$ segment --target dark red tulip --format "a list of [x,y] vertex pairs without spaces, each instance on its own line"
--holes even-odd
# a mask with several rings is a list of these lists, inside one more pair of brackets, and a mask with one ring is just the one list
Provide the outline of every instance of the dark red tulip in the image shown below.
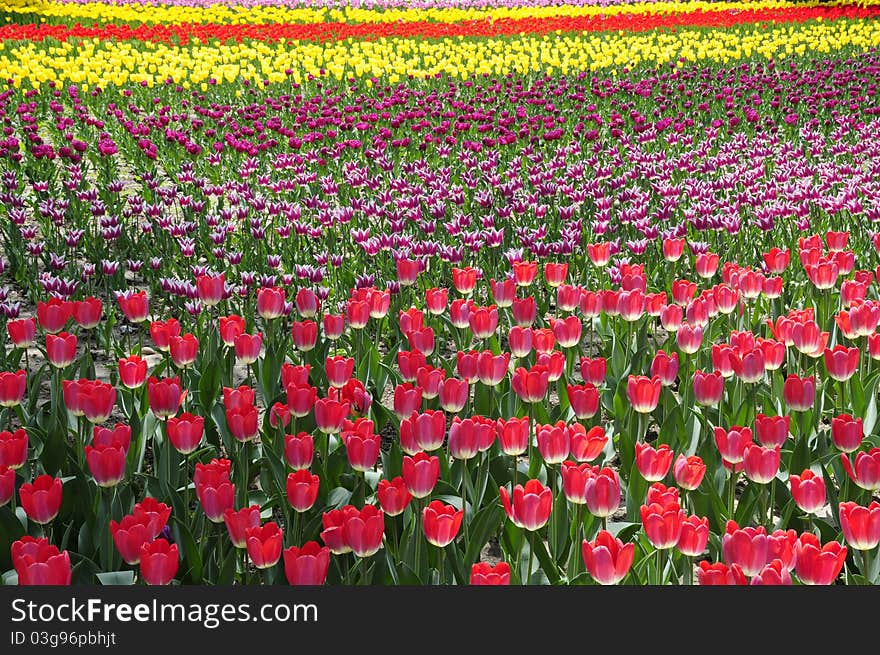
[[52,521],[57,515],[60,509],[62,498],[62,479],[43,474],[39,476],[31,483],[22,484],[19,490],[21,504],[27,516],[36,523],[46,524]]
[[246,529],[246,545],[249,558],[256,568],[261,569],[271,568],[280,560],[283,546],[283,531],[273,520],[263,525]]
[[330,548],[322,546],[315,541],[308,541],[300,548],[292,546],[283,551],[285,574],[290,585],[299,586],[319,586],[325,584],[330,560]]
[[288,475],[286,486],[288,501],[293,509],[299,512],[305,512],[312,508],[317,498],[320,482],[319,476],[311,474],[307,469],[301,469]]
[[28,444],[28,435],[25,429],[20,428],[12,432],[6,431],[0,432],[0,466],[6,467],[12,470],[20,469],[27,462]]
[[155,538],[148,523],[143,516],[127,515],[119,522],[110,520],[110,532],[116,547],[125,562],[130,565],[140,564],[141,547]]
[[67,586],[71,584],[72,572],[70,559],[68,551],[60,551],[44,537],[37,538],[27,535],[12,543],[11,554],[13,566],[18,576],[18,582],[20,586],[42,585]]
[[182,389],[178,377],[160,379],[150,375],[147,384],[150,409],[158,419],[163,420],[176,414],[179,409],[185,393]]
[[179,568],[179,557],[177,545],[160,538],[141,546],[140,563],[141,576],[146,584],[155,586],[168,585],[174,578]]
[[301,432],[296,435],[285,435],[285,460],[290,468],[296,471],[310,468],[313,460],[314,452],[314,439],[312,435],[306,432]]
[[27,383],[27,375],[23,369],[16,372],[0,372],[0,407],[13,407],[20,404],[25,394]]
[[239,549],[243,549],[247,547],[247,530],[251,528],[259,526],[261,521],[260,505],[253,505],[236,511],[231,508],[225,510],[224,515],[224,520],[230,540],[234,547]]

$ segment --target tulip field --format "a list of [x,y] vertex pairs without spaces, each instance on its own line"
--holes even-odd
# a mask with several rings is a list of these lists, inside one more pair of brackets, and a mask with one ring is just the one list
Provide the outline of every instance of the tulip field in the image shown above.
[[3,585],[868,585],[880,583],[880,1],[395,0],[0,0],[0,573]]

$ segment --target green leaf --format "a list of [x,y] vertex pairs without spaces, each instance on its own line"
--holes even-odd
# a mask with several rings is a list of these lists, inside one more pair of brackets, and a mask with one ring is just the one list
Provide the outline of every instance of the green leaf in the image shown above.
[[124,586],[134,585],[134,570],[128,570],[126,571],[118,571],[97,573],[96,576],[100,583],[105,586],[119,585]]
[[505,516],[503,509],[497,505],[493,504],[485,507],[476,514],[469,525],[469,536],[470,542],[467,546],[467,551],[465,557],[465,564],[469,566],[477,561],[483,547],[500,527]]
[[202,558],[198,545],[185,522],[176,516],[172,515],[172,519],[175,524],[172,529],[175,534],[175,542],[182,545],[184,560],[189,566],[189,570],[183,572],[184,576],[188,573],[194,583],[199,584],[202,580]]

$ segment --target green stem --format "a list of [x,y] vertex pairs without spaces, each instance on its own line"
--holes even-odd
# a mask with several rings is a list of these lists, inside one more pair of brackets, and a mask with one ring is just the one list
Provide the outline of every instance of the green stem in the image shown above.
[[526,572],[524,584],[526,585],[530,585],[532,567],[533,563],[535,547],[535,541],[536,531],[530,531],[529,536],[530,548],[529,557],[528,568]]
[[738,474],[735,470],[736,465],[733,463],[730,476],[730,484],[728,500],[728,510],[729,518],[733,520],[734,514],[735,491]]

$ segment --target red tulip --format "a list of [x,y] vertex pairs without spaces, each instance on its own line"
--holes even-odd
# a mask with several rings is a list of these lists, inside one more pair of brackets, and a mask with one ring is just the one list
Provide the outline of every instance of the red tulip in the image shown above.
[[374,433],[374,422],[365,418],[359,418],[354,422],[346,422],[341,434],[341,438],[346,448],[346,452],[349,464],[354,470],[363,472],[371,470],[375,465],[379,455],[381,440],[380,436]]
[[138,355],[130,355],[128,358],[120,359],[118,365],[119,378],[122,385],[129,389],[135,389],[140,387],[145,383],[147,374],[147,362]]
[[683,519],[681,526],[681,533],[676,546],[681,553],[689,557],[695,557],[701,554],[706,550],[709,534],[709,527],[708,518],[692,515]]
[[359,516],[361,512],[351,505],[347,505],[342,508],[329,511],[322,514],[322,531],[320,534],[321,538],[333,554],[343,554],[351,552],[351,548],[345,539],[344,530],[345,523],[350,516]]
[[598,411],[600,400],[598,390],[594,384],[590,383],[586,383],[583,385],[566,385],[566,389],[570,405],[577,418],[581,420],[592,418]]
[[0,407],[13,407],[20,404],[25,394],[27,383],[27,375],[23,369],[16,372],[0,372]]
[[83,329],[91,329],[97,326],[100,321],[102,312],[102,304],[99,298],[89,297],[81,301],[76,301],[72,303],[72,315],[75,322]]
[[373,505],[365,505],[361,511],[355,510],[345,517],[345,521],[342,527],[344,541],[356,557],[369,557],[375,554],[382,546],[382,540],[384,533],[384,512]]
[[845,381],[854,375],[859,365],[859,349],[854,347],[848,348],[839,344],[832,349],[825,348],[824,353],[824,358],[827,372],[832,379],[840,381]]
[[556,305],[559,310],[568,312],[578,310],[583,291],[579,287],[563,283],[557,286],[556,299]]
[[402,461],[402,476],[408,491],[414,498],[421,498],[429,496],[432,492],[439,478],[440,472],[440,464],[438,456],[429,456],[422,451],[413,456],[405,455]]
[[569,427],[569,431],[571,443],[570,449],[572,457],[579,462],[588,462],[592,461],[602,453],[608,442],[608,439],[602,426],[594,426],[588,430],[580,424],[575,423]]
[[16,472],[13,469],[0,465],[0,508],[11,501],[15,493]]
[[755,435],[760,443],[764,446],[770,448],[783,445],[788,437],[790,430],[790,416],[767,416],[760,413],[756,416],[755,423]]
[[666,476],[672,463],[674,453],[667,444],[662,444],[656,449],[648,443],[636,442],[635,446],[636,462],[637,468],[644,479],[651,482],[663,480]]
[[817,536],[812,533],[803,533],[796,544],[796,573],[800,582],[807,585],[830,585],[837,579],[839,575],[847,556],[847,548],[835,540],[822,545]]
[[145,544],[141,547],[140,562],[141,575],[146,584],[160,586],[169,584],[174,578],[178,570],[179,562],[178,546],[160,538]]
[[585,383],[591,383],[597,387],[603,385],[607,372],[607,363],[605,358],[601,357],[594,358],[582,357],[579,362],[581,375]]
[[127,515],[119,522],[110,520],[110,532],[116,547],[125,562],[130,565],[140,564],[141,547],[155,538],[145,518],[141,516]]
[[214,459],[208,464],[196,463],[194,481],[197,496],[207,518],[215,523],[223,522],[225,511],[234,506],[235,486],[230,482],[231,462],[227,460],[220,460]]
[[645,534],[653,546],[659,550],[672,548],[678,543],[682,529],[682,523],[687,515],[675,502],[664,505],[653,503],[649,505],[641,505],[640,510],[641,518]]
[[314,453],[314,439],[312,435],[306,432],[301,432],[296,435],[285,435],[285,459],[289,467],[296,471],[299,470],[308,469],[312,464]]
[[512,358],[522,358],[527,356],[533,350],[533,332],[531,328],[527,327],[513,326],[508,333],[508,344]]
[[125,476],[126,460],[126,450],[122,444],[105,444],[95,447],[89,445],[85,446],[85,454],[88,465],[97,485],[101,487],[112,487],[119,483]]
[[811,469],[805,469],[801,475],[790,475],[789,479],[792,497],[799,508],[806,513],[816,513],[826,504],[826,489],[823,477],[816,475]]
[[37,538],[27,535],[12,543],[11,554],[13,566],[18,576],[18,582],[20,586],[42,585],[67,586],[71,585],[72,573],[71,564],[68,551],[60,551],[44,537]]
[[415,412],[409,417],[401,421],[400,430],[401,447],[406,453],[413,455],[422,450],[429,451],[438,450],[443,444],[446,431],[446,417],[442,411],[432,410],[427,410],[422,413]]
[[516,297],[516,283],[514,279],[509,279],[498,281],[490,279],[490,289],[493,300],[498,307],[511,307]]
[[426,307],[429,313],[436,315],[441,315],[445,312],[448,301],[448,288],[434,288],[426,290]]
[[499,320],[497,306],[491,305],[487,307],[475,306],[471,308],[469,316],[469,326],[474,338],[479,339],[486,339],[492,337],[497,329]]
[[286,484],[287,498],[292,508],[299,512],[305,512],[312,508],[317,498],[320,482],[319,476],[311,474],[307,469],[301,469],[288,475]]
[[429,400],[439,397],[441,386],[446,377],[446,373],[444,369],[431,367],[426,365],[417,369],[415,376],[416,386],[422,388],[422,399]]
[[270,521],[263,525],[246,529],[246,541],[249,558],[256,568],[265,569],[273,567],[280,559],[283,546],[283,532],[276,522]]
[[19,490],[21,504],[27,516],[36,523],[46,524],[52,521],[57,515],[60,509],[62,498],[62,479],[43,474],[39,476],[31,483],[22,484]]
[[472,565],[470,580],[470,585],[475,586],[506,586],[510,584],[510,566],[505,562],[499,562],[493,566],[486,562],[480,562]]
[[46,351],[49,362],[56,368],[64,368],[71,364],[76,358],[77,342],[77,336],[63,332],[56,334],[46,334]]
[[627,388],[627,396],[634,411],[641,413],[651,413],[658,406],[661,387],[661,381],[659,377],[655,376],[651,378],[644,376],[630,375],[628,379]]
[[150,334],[156,348],[161,351],[166,352],[170,351],[170,341],[172,337],[180,336],[181,330],[181,326],[178,320],[173,317],[164,322],[160,321],[152,321],[150,325]]
[[114,407],[117,394],[116,390],[112,385],[102,383],[98,381],[90,381],[89,385],[83,385],[79,392],[79,407],[86,419],[92,423],[103,423],[108,419]]
[[327,314],[322,319],[322,325],[325,338],[331,341],[335,341],[341,337],[344,331],[345,323],[345,316],[341,315],[333,315]]
[[325,358],[325,367],[328,383],[332,386],[341,388],[352,378],[354,370],[355,362],[353,358],[341,356]]
[[470,266],[462,269],[453,267],[452,272],[453,284],[458,292],[464,295],[470,295],[475,288],[477,279],[481,276],[480,272]]
[[536,365],[529,369],[518,367],[514,372],[512,380],[512,388],[519,398],[525,402],[532,403],[542,402],[547,394],[549,383],[549,371],[548,367]]
[[745,451],[748,445],[752,443],[752,429],[738,426],[732,426],[729,431],[721,427],[715,427],[715,441],[719,451],[724,461],[733,464],[738,464],[744,460],[745,455]]
[[386,479],[379,480],[376,493],[381,507],[387,516],[396,516],[402,513],[410,503],[412,496],[408,490],[403,477],[398,476],[390,481]]
[[863,489],[871,491],[877,491],[880,487],[880,447],[875,447],[866,452],[862,451],[857,454],[854,463],[851,463],[849,459],[845,454],[841,454],[841,461],[846,472],[856,485]]
[[394,390],[393,401],[394,411],[401,420],[406,417],[419,410],[422,404],[422,393],[420,388],[416,387],[409,383],[404,383],[396,386]]
[[291,332],[294,345],[300,352],[306,352],[311,351],[315,347],[317,340],[317,324],[310,319],[305,321],[295,321],[292,323]]
[[562,463],[570,454],[570,432],[564,421],[559,421],[553,425],[536,424],[536,438],[539,451],[545,462],[550,465]]
[[0,432],[0,466],[15,470],[20,468],[27,462],[28,444],[28,435],[25,429],[20,428],[12,432],[6,431]]
[[287,405],[293,416],[300,417],[304,417],[311,413],[317,401],[317,389],[307,384],[299,385],[295,382],[292,382],[285,387],[287,400]]
[[484,351],[478,356],[477,367],[478,379],[485,385],[492,387],[497,386],[507,376],[510,360],[510,353],[505,353],[496,356],[492,351]]
[[196,284],[198,296],[204,306],[210,307],[218,304],[225,298],[225,277],[223,273],[216,275],[202,275],[197,277]]
[[776,586],[783,585],[792,585],[792,580],[789,570],[784,567],[782,561],[778,559],[774,559],[765,566],[756,576],[752,578],[751,585],[772,585]]
[[551,513],[553,500],[551,489],[541,484],[539,480],[531,479],[526,482],[525,486],[519,484],[514,487],[512,497],[508,489],[502,486],[499,490],[504,508],[508,517],[517,527],[532,531],[538,530],[546,524]]
[[316,399],[314,404],[315,420],[318,429],[326,434],[335,434],[341,432],[344,422],[349,411],[349,404],[328,398]]
[[783,390],[783,394],[786,405],[792,410],[797,411],[807,411],[813,407],[815,396],[815,387],[814,378],[812,375],[805,378],[801,378],[793,374],[789,374],[784,383]]
[[241,316],[235,315],[224,316],[218,318],[219,332],[221,339],[226,347],[234,347],[236,338],[245,332],[246,326],[245,321]]
[[138,323],[146,321],[149,315],[149,303],[146,291],[138,292],[126,292],[117,295],[117,302],[122,312],[126,319],[133,323]]
[[329,567],[330,555],[330,549],[326,546],[321,546],[315,541],[308,541],[300,548],[292,546],[283,551],[285,574],[290,585],[299,586],[319,586],[325,583]]
[[423,522],[423,531],[428,542],[438,547],[443,548],[453,542],[459,531],[464,515],[464,510],[457,510],[453,505],[446,505],[438,500],[433,500],[422,510]]
[[526,452],[529,443],[530,433],[529,417],[515,418],[506,419],[498,418],[496,424],[496,433],[503,452],[508,455],[513,456],[519,456]]
[[511,312],[513,316],[515,324],[520,327],[527,328],[533,325],[537,315],[537,303],[534,297],[530,296],[520,299],[514,299],[511,305]]
[[774,479],[779,470],[780,460],[780,447],[766,448],[755,443],[748,443],[745,448],[743,461],[746,475],[750,480],[758,484],[768,484]]
[[581,505],[586,503],[586,486],[587,482],[592,476],[594,472],[592,467],[588,463],[578,464],[568,459],[562,463],[561,470],[563,486],[563,490],[567,500],[571,503]]
[[600,242],[587,244],[587,254],[593,264],[598,267],[604,267],[609,263],[611,255],[611,244],[607,242]]
[[237,510],[230,508],[226,509],[224,513],[224,522],[227,528],[230,540],[234,547],[240,549],[247,548],[247,530],[259,526],[261,519],[260,505],[254,505]]
[[14,346],[20,349],[25,349],[34,344],[36,333],[36,321],[32,318],[23,318],[21,319],[11,320],[7,322],[7,332]]
[[456,413],[462,410],[467,403],[469,395],[469,385],[467,380],[461,380],[454,378],[447,378],[440,384],[439,395],[439,405],[447,412],[452,413]]
[[37,302],[37,315],[40,326],[46,333],[53,334],[60,332],[72,317],[73,309],[73,303],[56,297],[52,297],[46,302]]
[[178,377],[161,379],[151,376],[147,383],[150,409],[158,419],[163,420],[176,414],[184,397],[186,392],[182,391]]
[[175,336],[170,338],[169,343],[169,349],[173,364],[180,368],[185,368],[191,366],[195,361],[197,355],[199,342],[194,335],[188,333],[183,336]]
[[456,459],[466,460],[475,457],[478,453],[486,450],[494,442],[495,434],[495,422],[480,416],[474,416],[463,420],[456,416],[452,421],[449,428],[448,450],[451,456]]
[[686,457],[680,453],[673,464],[673,474],[677,484],[682,488],[688,490],[696,490],[700,485],[706,473],[706,465],[699,456],[694,456]]
[[674,352],[668,355],[663,350],[659,350],[655,355],[652,361],[651,370],[651,376],[659,378],[662,386],[671,386],[675,381],[678,375],[679,364],[678,353]]
[[715,406],[720,402],[723,395],[724,380],[719,371],[715,371],[712,373],[707,373],[697,370],[694,375],[693,387],[695,395],[695,399],[698,404],[709,406]]
[[739,565],[734,564],[729,567],[723,563],[717,563],[711,564],[707,561],[703,560],[699,564],[697,572],[698,581],[701,586],[734,585],[744,585],[748,584],[746,576]]
[[741,567],[745,575],[750,577],[758,574],[768,562],[768,538],[763,526],[739,528],[736,522],[729,520],[726,525],[726,530],[722,538],[722,551],[726,562],[731,565],[735,564]]
[[630,543],[625,544],[606,530],[600,530],[593,542],[582,540],[582,556],[588,572],[594,580],[603,585],[615,585],[625,578],[629,571],[634,558],[634,545]]
[[254,405],[242,405],[231,409],[227,407],[225,412],[228,429],[231,435],[238,441],[242,443],[254,440],[259,433],[258,411]]
[[280,317],[285,314],[285,304],[286,298],[285,289],[278,287],[262,287],[257,292],[257,313],[265,320],[272,320]]
[[846,541],[852,548],[862,551],[874,550],[880,543],[880,503],[873,501],[866,507],[857,505],[854,501],[839,503],[839,512],[840,526]]
[[621,492],[620,480],[616,472],[608,466],[599,471],[586,482],[585,497],[588,509],[593,516],[602,517],[612,516],[617,510],[620,504]]
[[832,441],[837,449],[845,453],[850,453],[856,451],[860,446],[864,437],[863,422],[861,417],[855,418],[848,414],[842,414],[833,418],[831,422],[831,431]]
[[164,529],[170,517],[171,511],[171,507],[148,496],[134,506],[133,515],[139,520],[149,527],[151,538],[157,537]]

